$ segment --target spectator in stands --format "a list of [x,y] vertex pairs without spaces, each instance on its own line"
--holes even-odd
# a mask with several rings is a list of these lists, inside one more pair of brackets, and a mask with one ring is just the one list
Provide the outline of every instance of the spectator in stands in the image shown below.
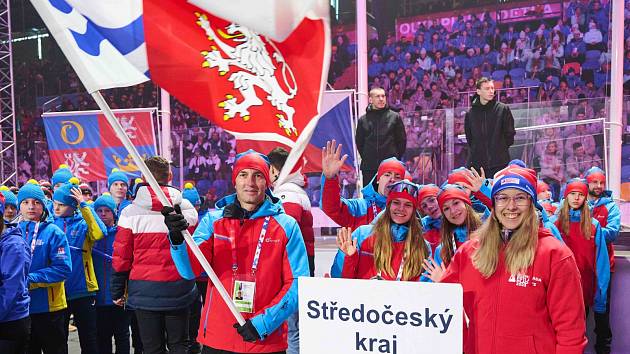
[[406,147],[406,135],[403,122],[399,115],[388,107],[385,92],[382,88],[375,88],[370,91],[369,104],[366,114],[359,119],[356,132],[356,146],[362,158],[361,167],[364,182],[370,181],[375,174],[379,164],[383,160],[390,157],[402,158]]
[[548,141],[544,152],[540,158],[539,162],[541,170],[539,175],[541,179],[547,183],[550,187],[554,196],[559,196],[560,187],[564,179],[565,173],[561,154],[558,150],[558,143],[555,141]]
[[394,87],[391,90],[388,95],[388,99],[387,100],[390,106],[391,107],[399,111],[402,106],[403,96],[403,90],[401,87],[400,83],[398,81],[394,83]]
[[540,74],[542,70],[542,63],[540,59],[540,52],[534,52],[529,58],[526,65],[525,69],[527,73],[527,77],[531,79],[539,79]]
[[589,19],[589,21],[593,21],[597,23],[603,33],[608,32],[609,28],[609,17],[608,13],[609,9],[603,8],[600,0],[593,0],[587,15]]
[[433,62],[431,58],[427,53],[427,49],[423,48],[420,50],[420,54],[417,60],[417,61],[420,65],[419,66],[422,70],[426,71],[430,70],[431,66]]
[[371,62],[368,66],[368,74],[369,78],[373,78],[379,75],[384,72],[384,68],[383,63],[382,64],[378,54],[374,54],[373,56],[372,54]]
[[201,176],[201,172],[209,166],[205,157],[201,156],[201,152],[198,149],[194,151],[194,156],[190,160],[188,164],[188,169],[189,177],[193,179],[197,179]]
[[[537,157],[542,157],[547,149],[548,143],[552,141],[556,143],[556,150],[560,156],[564,156],[563,144],[563,140],[559,133],[559,130],[555,128],[545,128],[543,131],[541,136],[539,137],[535,146],[535,152]],[[553,122],[553,118],[551,115],[550,117]]]
[[[573,151],[572,147],[574,143],[579,142],[583,147],[586,152],[586,154],[591,156],[596,155],[596,145],[594,137],[588,133],[586,124],[579,124],[575,126],[575,131],[566,136],[565,145],[565,151],[568,157],[573,156]],[[584,120],[584,115],[583,111],[579,111],[577,115],[577,120]]]
[[572,100],[577,99],[577,96],[573,90],[568,87],[567,81],[563,79],[559,83],[559,89],[555,90],[551,98],[553,100],[562,101],[562,105],[566,105]]
[[511,47],[514,45],[519,35],[516,31],[515,33],[515,28],[513,24],[509,24],[507,32],[506,31],[503,35],[503,42],[507,45]]
[[589,31],[584,34],[584,41],[586,44],[586,50],[598,50],[602,51],[606,49],[603,43],[603,38],[602,33],[599,29],[597,24],[593,18],[589,22]]
[[566,41],[567,45],[568,44],[578,39],[582,39],[583,41],[583,34],[581,30],[580,29],[579,25],[575,24],[572,24],[571,29],[571,33],[567,36]]
[[576,7],[574,12],[570,19],[572,26],[573,26],[577,25],[581,31],[585,31],[587,23],[586,16],[582,7]]
[[552,56],[558,60],[562,60],[560,59],[564,57],[564,48],[561,44],[560,37],[557,36],[552,39],[551,45],[547,48],[546,53],[547,55],[551,54]]
[[573,155],[567,157],[565,162],[566,166],[566,178],[567,180],[578,177],[580,178],[584,177],[585,172],[592,166],[600,167],[600,160],[598,156],[592,156],[587,154],[583,145],[579,142],[574,142],[572,146]]
[[495,99],[494,83],[489,78],[483,78],[476,82],[476,93],[472,101],[472,106],[465,119],[466,133],[469,149],[468,167],[474,167],[478,170],[483,167],[487,175],[491,176],[499,170],[505,167],[510,160],[509,148],[513,143],[515,134],[513,117],[509,107]]

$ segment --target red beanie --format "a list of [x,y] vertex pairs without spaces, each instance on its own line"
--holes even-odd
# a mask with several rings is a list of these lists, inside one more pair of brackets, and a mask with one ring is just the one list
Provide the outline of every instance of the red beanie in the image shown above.
[[418,193],[419,187],[417,184],[410,182],[406,180],[402,180],[389,186],[389,192],[387,198],[387,205],[389,205],[393,199],[400,198],[408,200],[413,203],[414,209],[417,208],[418,200]]
[[470,185],[470,183],[466,177],[466,176],[470,176],[470,171],[462,167],[454,170],[448,175],[447,183],[450,184],[455,184],[459,182],[463,183],[467,185]]
[[399,174],[400,178],[404,178],[406,170],[404,165],[401,161],[394,157],[386,159],[381,162],[377,171],[377,182],[383,174],[387,172],[392,172],[396,174]]
[[452,185],[448,184],[449,185],[444,186],[438,195],[437,200],[441,211],[445,202],[451,200],[456,199],[460,200],[469,205],[472,205],[471,201],[469,196],[465,190],[456,185]]
[[550,189],[549,185],[545,182],[541,180],[538,180],[536,190],[537,190],[537,194],[539,194],[543,192],[548,192]]
[[428,197],[437,197],[438,194],[440,190],[438,186],[433,184],[429,184],[427,185],[423,185],[420,190],[418,196],[418,201],[419,205],[422,201],[422,200]]
[[564,195],[565,199],[571,192],[578,192],[586,196],[588,195],[588,185],[586,181],[586,180],[578,178],[573,178],[567,182],[567,184],[565,188]]
[[253,169],[258,171],[262,173],[266,181],[266,185],[267,187],[271,186],[271,182],[269,172],[269,164],[265,156],[251,149],[237,155],[234,165],[232,173],[232,183],[234,186],[237,175],[243,170],[246,169]]

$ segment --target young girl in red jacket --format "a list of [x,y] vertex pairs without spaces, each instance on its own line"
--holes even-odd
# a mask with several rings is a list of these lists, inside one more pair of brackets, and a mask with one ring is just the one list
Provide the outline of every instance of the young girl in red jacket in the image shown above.
[[422,185],[418,194],[418,209],[423,216],[421,220],[424,238],[430,245],[433,254],[440,243],[440,231],[442,222],[441,213],[437,200],[437,196],[440,190],[439,186],[433,184]]
[[438,203],[442,212],[442,225],[440,231],[440,244],[435,251],[434,257],[438,264],[449,264],[456,250],[464,244],[469,238],[470,233],[476,230],[481,224],[479,216],[472,207],[471,201],[467,191],[457,185],[447,184],[442,189],[438,195]]
[[573,252],[580,274],[585,307],[587,312],[591,305],[596,313],[604,313],[606,308],[608,283],[610,279],[610,265],[605,240],[598,221],[592,217],[586,199],[588,195],[588,185],[586,180],[575,178],[568,181],[564,193],[564,199],[561,203],[555,223],[559,230],[565,243]]
[[464,294],[464,311],[469,320],[467,334],[464,340],[464,350],[467,354],[486,353],[512,353],[516,351],[526,353],[562,354],[582,353],[586,345],[584,311],[579,272],[572,252],[541,225],[535,209],[536,197],[536,173],[532,169],[521,169],[513,171],[509,170],[495,180],[491,193],[493,205],[492,214],[479,229],[471,235],[471,240],[458,249],[447,268],[429,261],[426,268],[430,278],[436,282],[461,283]]
[[343,264],[341,276],[345,278],[364,279],[378,279],[404,281],[429,281],[422,276],[422,263],[431,255],[430,246],[424,241],[420,222],[416,216],[417,198],[419,186],[411,182],[404,180],[391,185],[387,200],[386,208],[374,225],[367,225],[361,226],[352,233],[350,228],[341,228],[337,238],[337,245],[339,249],[335,263]]

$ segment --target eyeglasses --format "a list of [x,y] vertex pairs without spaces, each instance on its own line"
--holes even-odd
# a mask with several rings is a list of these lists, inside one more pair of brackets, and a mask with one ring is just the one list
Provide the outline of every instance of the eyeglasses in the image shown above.
[[500,207],[505,206],[509,204],[510,200],[512,200],[516,206],[525,206],[529,205],[530,201],[530,199],[529,195],[525,194],[519,194],[512,197],[510,197],[504,194],[499,194],[494,197],[495,205]]

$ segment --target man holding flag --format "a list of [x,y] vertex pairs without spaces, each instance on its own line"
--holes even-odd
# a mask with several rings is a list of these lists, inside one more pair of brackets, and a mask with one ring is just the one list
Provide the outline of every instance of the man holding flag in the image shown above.
[[[297,278],[310,275],[305,245],[296,220],[284,213],[280,200],[272,195],[268,160],[263,154],[250,150],[238,155],[232,173],[232,182],[237,192],[217,202],[217,210],[209,212],[201,221],[193,236],[207,260],[211,263],[224,287],[230,292],[238,309],[247,320],[244,325],[238,325],[224,303],[211,300],[217,297],[216,287],[208,286],[197,340],[205,346],[203,353],[284,353],[287,347],[287,318],[297,310]],[[200,264],[186,246],[181,232],[189,227],[181,213],[172,214],[175,208],[165,207],[162,211],[169,230],[172,257],[181,276],[187,279],[195,279],[202,271]]]

